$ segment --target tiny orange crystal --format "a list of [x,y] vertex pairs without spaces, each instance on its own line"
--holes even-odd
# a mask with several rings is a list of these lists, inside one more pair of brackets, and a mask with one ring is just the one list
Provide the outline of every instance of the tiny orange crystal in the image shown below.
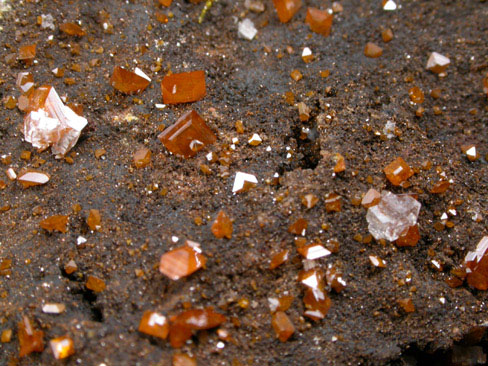
[[367,57],[372,58],[377,58],[381,56],[383,52],[383,49],[375,44],[371,42],[368,42],[365,47],[364,51],[364,55]]
[[385,43],[390,42],[393,38],[394,37],[393,32],[392,30],[388,28],[389,29],[385,29],[381,32],[382,38],[382,39]]
[[395,244],[399,247],[405,247],[409,246],[411,247],[416,246],[416,245],[420,239],[420,234],[419,230],[418,225],[415,225],[410,227],[403,233],[400,236],[395,242]]
[[60,24],[59,28],[61,31],[69,35],[75,36],[79,36],[80,37],[85,35],[86,33],[78,24],[70,22]]
[[406,162],[400,157],[399,157],[384,168],[384,172],[387,178],[393,185],[398,186],[400,185],[412,176],[414,172]]
[[166,317],[163,315],[149,310],[145,311],[140,321],[138,330],[143,333],[160,338],[165,339],[167,338],[169,331],[169,324]]
[[164,77],[161,84],[163,99],[164,104],[175,104],[193,102],[197,101],[205,97],[206,93],[205,75],[204,71],[198,70],[200,71],[186,72],[168,75]]
[[368,208],[376,205],[380,202],[381,198],[381,193],[374,189],[370,189],[361,200],[361,205],[366,208]]
[[101,292],[105,290],[106,286],[104,280],[99,278],[92,275],[89,275],[85,284],[86,288],[95,292]]
[[279,311],[273,314],[272,321],[272,326],[278,338],[281,342],[285,342],[292,336],[295,331],[295,328],[293,324],[285,313],[281,311]]
[[136,68],[136,72],[132,72],[123,68],[119,66],[115,66],[110,80],[110,84],[117,90],[123,93],[127,94],[131,94],[138,93],[142,91],[148,87],[151,81],[143,72]]
[[165,253],[160,260],[160,272],[173,280],[177,280],[193,273],[206,265],[206,257],[202,254],[198,243],[187,241],[185,245]]
[[480,241],[474,251],[468,252],[465,258],[464,263],[466,270],[467,275],[466,278],[469,285],[479,290],[488,290],[488,236],[484,236]]
[[319,199],[316,195],[312,194],[307,194],[303,196],[301,201],[304,206],[309,209],[313,208],[317,203],[318,203]]
[[441,180],[435,184],[431,189],[430,192],[433,194],[438,194],[445,193],[448,189],[450,186],[450,182],[446,180]]
[[302,5],[302,0],[273,0],[273,2],[277,12],[279,20],[283,23],[288,22],[298,11]]
[[66,233],[67,231],[68,216],[64,215],[53,215],[41,221],[40,224],[41,228],[42,228],[50,232],[54,231],[58,231],[62,233]]
[[192,309],[184,311],[180,313],[175,317],[171,319],[172,323],[185,327],[192,330],[205,330],[214,328],[220,325],[226,321],[226,317],[223,315],[217,312],[211,307],[208,307],[204,309]]
[[225,212],[222,210],[218,213],[217,217],[213,223],[211,229],[212,232],[216,238],[222,238],[226,237],[227,239],[231,239],[233,230],[233,226],[232,221]]
[[313,7],[308,7],[305,22],[309,24],[310,28],[313,32],[327,36],[330,34],[332,24],[333,20],[333,14],[332,14],[325,10],[321,10]]
[[159,3],[164,6],[169,7],[171,4],[173,0],[159,0]]
[[322,290],[318,289],[314,289],[307,289],[303,300],[306,310],[304,315],[316,321],[324,318],[328,312],[331,305],[331,301],[329,297]]
[[412,102],[417,103],[415,104],[420,104],[424,102],[424,94],[422,90],[419,87],[415,86],[409,89],[409,96]]
[[397,302],[402,308],[406,313],[411,313],[415,311],[415,307],[411,298],[403,298],[405,299],[401,299],[397,300]]
[[283,250],[273,256],[270,263],[269,269],[271,269],[271,270],[276,268],[288,260],[289,254],[289,250]]
[[175,123],[164,130],[158,137],[158,138],[168,150],[174,154],[189,158],[194,156],[206,145],[212,144],[216,141],[216,137],[212,130],[208,127],[203,119],[196,111],[193,110],[186,113],[178,119]]
[[18,55],[18,59],[24,62],[27,66],[31,65],[36,55],[36,44],[32,44],[30,45],[22,46],[19,48]]
[[342,201],[342,197],[335,193],[328,193],[325,197],[324,202],[325,200],[325,207],[327,212],[339,212],[341,211]]
[[137,168],[143,168],[147,166],[151,163],[151,151],[147,148],[141,148],[135,152],[133,158],[134,166]]
[[44,331],[35,330],[30,320],[26,316],[22,316],[22,321],[18,323],[18,336],[20,348],[19,353],[19,357],[23,357],[33,352],[42,352],[44,349],[44,341],[43,343]]
[[55,338],[50,341],[50,346],[53,353],[55,359],[59,360],[60,359],[64,359],[74,354],[75,350],[73,341],[70,337],[66,336]]
[[88,218],[87,219],[87,224],[92,231],[99,230],[101,227],[101,215],[99,210],[95,209],[90,209]]
[[296,235],[300,235],[304,236],[306,232],[306,230],[308,226],[308,222],[307,220],[303,218],[299,218],[289,226],[288,231],[289,232]]

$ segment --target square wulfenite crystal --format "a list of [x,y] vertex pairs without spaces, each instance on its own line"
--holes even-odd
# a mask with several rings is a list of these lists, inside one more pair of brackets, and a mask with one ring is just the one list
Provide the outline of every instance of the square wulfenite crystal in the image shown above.
[[484,236],[480,241],[474,251],[468,252],[465,258],[464,263],[466,267],[467,277],[467,281],[470,286],[480,290],[488,290],[488,236]]
[[168,150],[174,154],[189,158],[193,156],[206,145],[214,143],[216,141],[216,137],[212,130],[208,127],[203,119],[196,111],[193,110],[188,112],[179,118],[176,123],[165,129],[158,137],[159,139]]
[[369,231],[377,240],[382,239],[386,239],[390,241],[395,241],[410,227],[416,225],[421,205],[418,201],[409,195],[403,194],[399,196],[387,191],[383,191],[380,202],[376,205],[369,208],[366,216]]
[[163,100],[164,104],[175,104],[193,102],[201,99],[206,95],[205,72],[200,70],[201,71],[185,72],[165,76],[161,84]]
[[298,11],[302,5],[302,0],[273,0],[274,5],[276,9],[279,19],[283,23],[288,22]]

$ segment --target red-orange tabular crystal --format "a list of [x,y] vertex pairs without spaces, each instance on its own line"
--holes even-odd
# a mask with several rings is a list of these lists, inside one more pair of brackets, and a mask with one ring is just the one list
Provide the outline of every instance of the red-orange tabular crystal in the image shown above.
[[335,292],[339,293],[346,287],[346,283],[343,278],[342,272],[334,266],[330,265],[327,269],[325,274],[327,283]]
[[165,316],[156,312],[155,312],[149,310],[144,312],[143,316],[139,324],[139,331],[146,334],[164,339],[166,339],[168,335],[169,331],[169,324]]
[[135,73],[118,66],[114,67],[112,76],[110,80],[110,84],[116,89],[121,92],[127,94],[131,94],[138,93],[145,90],[151,81]]
[[179,118],[176,123],[165,129],[158,137],[165,147],[174,154],[189,158],[194,156],[206,145],[212,144],[216,141],[216,137],[212,130],[208,127],[203,119],[196,111],[193,110],[188,112]]
[[163,99],[164,104],[175,104],[193,102],[202,99],[206,94],[205,74],[204,71],[195,71],[191,72],[186,72],[168,75],[164,77],[161,84]]
[[64,359],[74,354],[75,353],[74,344],[73,340],[67,336],[63,336],[61,337],[55,338],[50,341],[50,346],[53,353],[55,359]]
[[177,248],[162,255],[160,262],[160,272],[173,280],[177,280],[181,278],[189,275],[201,268],[205,266],[206,260],[203,254],[193,247],[185,244],[184,246]]
[[99,210],[95,209],[90,209],[88,218],[87,219],[87,224],[91,230],[96,231],[94,230],[99,230],[101,227],[101,215]]
[[183,346],[187,340],[191,338],[192,334],[192,330],[187,327],[183,326],[179,324],[171,324],[170,326],[169,335],[169,339],[170,343],[173,348],[179,348]]
[[312,289],[310,288],[306,290],[305,295],[303,299],[306,310],[304,315],[314,320],[319,320],[324,318],[328,312],[331,305],[331,301],[329,297],[322,290],[318,289]]
[[28,45],[20,47],[18,53],[18,59],[23,61],[26,65],[31,65],[36,55],[36,44],[30,44],[32,45]]
[[177,324],[181,326],[186,327],[192,330],[203,330],[215,328],[226,321],[226,317],[223,315],[215,311],[212,307],[210,307],[203,309],[193,309],[185,311],[179,314],[175,317],[171,319],[173,324]]
[[362,199],[361,203],[363,207],[368,208],[376,205],[380,202],[381,198],[381,194],[376,190],[374,189],[370,189],[365,195]]
[[99,278],[92,275],[89,275],[85,284],[86,288],[92,291],[97,292],[101,292],[105,290],[106,286],[105,282],[104,280]]
[[32,73],[28,72],[20,72],[17,77],[16,86],[20,89],[22,94],[28,94],[33,90],[34,84],[34,79]]
[[412,247],[416,245],[420,239],[420,235],[418,227],[418,225],[414,225],[414,226],[409,227],[407,231],[402,234],[395,242],[397,246],[401,247],[405,247],[409,246]]
[[308,8],[306,17],[305,22],[309,24],[310,28],[313,32],[321,34],[327,37],[330,33],[333,19],[333,15],[328,12],[328,11],[315,8]]
[[387,178],[392,184],[396,186],[400,185],[414,174],[413,170],[410,167],[401,157],[399,157],[384,168],[384,172]]
[[226,237],[227,239],[231,239],[233,230],[233,226],[232,221],[225,212],[222,210],[218,213],[217,217],[213,223],[211,229],[212,232],[216,238],[222,238]]
[[339,212],[341,211],[342,201],[342,197],[335,193],[330,193],[325,196],[325,207],[327,212]]
[[76,36],[84,36],[86,33],[79,25],[75,23],[68,22],[60,25],[59,28],[61,31],[69,35]]
[[62,233],[66,233],[67,231],[68,216],[64,215],[53,215],[41,221],[40,224],[41,228],[51,232],[54,231],[58,231]]
[[479,290],[488,290],[488,236],[484,236],[478,244],[475,250],[468,252],[465,258],[464,262],[466,269],[467,274],[466,278],[469,285]]
[[283,23],[288,22],[298,11],[302,5],[302,0],[273,0],[274,5],[276,9],[279,19]]
[[151,163],[151,151],[147,148],[141,148],[135,152],[133,158],[134,166],[137,168],[143,168],[147,166]]
[[277,336],[281,342],[286,342],[294,333],[295,329],[293,324],[285,313],[280,310],[273,315],[272,320],[272,325],[275,332]]
[[274,255],[271,260],[270,267],[269,267],[271,270],[276,268],[288,260],[289,254],[289,250],[284,250]]
[[371,42],[368,42],[365,47],[364,52],[365,56],[371,58],[377,58],[381,56],[383,52],[383,49],[375,44]]
[[299,218],[289,226],[288,231],[293,234],[298,235],[304,235],[308,226],[308,222],[307,220],[303,218]]
[[446,192],[447,190],[450,186],[450,182],[445,180],[441,180],[434,185],[430,191],[431,193],[436,194],[440,194]]
[[159,0],[159,3],[164,6],[169,7],[171,4],[173,0]]
[[415,311],[415,307],[411,298],[403,298],[405,299],[401,299],[397,300],[397,302],[402,308],[406,313],[411,313]]
[[35,330],[30,320],[26,316],[22,316],[22,321],[18,323],[18,336],[20,348],[19,357],[23,357],[33,352],[42,352],[44,349],[44,341],[43,343],[44,332]]

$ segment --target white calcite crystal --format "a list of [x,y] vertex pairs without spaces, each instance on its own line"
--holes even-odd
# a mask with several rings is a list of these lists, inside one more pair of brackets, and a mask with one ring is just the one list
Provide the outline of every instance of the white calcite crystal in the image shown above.
[[421,205],[418,201],[411,196],[406,194],[396,195],[387,191],[383,191],[380,202],[376,205],[369,208],[366,216],[369,232],[373,235],[375,239],[386,239],[390,241],[394,241],[398,239],[402,233],[410,227],[416,225]]
[[246,18],[242,21],[238,23],[238,33],[239,37],[244,38],[248,40],[252,40],[256,35],[257,34],[257,30],[254,25],[254,24],[251,20]]
[[44,150],[51,146],[52,153],[58,158],[63,157],[77,142],[82,130],[87,124],[87,120],[77,114],[70,108],[64,105],[64,104],[53,87],[43,86],[37,90],[42,90],[39,94],[43,93],[46,97],[44,102],[37,105],[35,110],[31,110],[24,118],[24,139],[40,150]]

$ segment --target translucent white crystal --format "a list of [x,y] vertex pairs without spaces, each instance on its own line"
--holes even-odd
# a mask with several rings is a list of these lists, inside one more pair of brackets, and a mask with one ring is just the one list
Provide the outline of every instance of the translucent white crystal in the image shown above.
[[391,121],[387,121],[383,129],[383,134],[389,139],[390,139],[395,137],[395,133],[394,135],[396,125],[395,123]]
[[418,201],[409,195],[404,194],[396,195],[388,191],[384,191],[380,202],[376,205],[369,208],[366,216],[369,232],[377,239],[386,239],[390,241],[396,241],[403,232],[410,227],[416,225],[421,205]]
[[426,68],[430,70],[434,70],[437,68],[446,68],[450,63],[450,59],[441,54],[440,54],[436,52],[432,52],[429,57]]
[[255,36],[257,34],[257,30],[254,25],[254,24],[251,20],[246,18],[242,21],[238,23],[238,33],[239,37],[244,38],[248,40],[252,40]]
[[257,178],[254,175],[246,173],[241,172],[237,172],[235,178],[234,182],[233,189],[232,188],[233,193],[238,193],[246,191],[258,184]]
[[386,0],[388,1],[384,1],[383,5],[383,9],[387,11],[392,11],[397,9],[397,7],[396,3],[392,0]]
[[56,91],[51,87],[43,107],[29,113],[24,120],[24,137],[26,141],[31,143],[35,147],[41,150],[46,149],[52,145],[52,153],[59,157],[64,156],[77,142],[82,130],[87,124],[87,120],[77,114],[71,109],[64,105]]
[[54,20],[51,14],[46,14],[48,15],[42,14],[41,17],[41,28],[44,29],[48,29],[55,30]]

